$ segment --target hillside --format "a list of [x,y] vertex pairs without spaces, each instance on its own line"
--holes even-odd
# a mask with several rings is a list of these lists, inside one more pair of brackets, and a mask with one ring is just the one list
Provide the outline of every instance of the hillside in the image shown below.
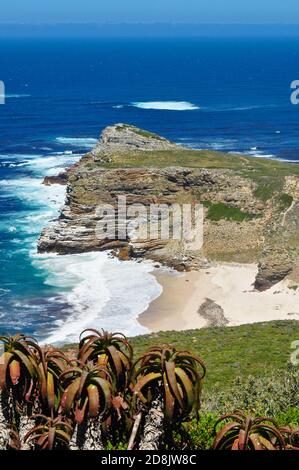
[[235,327],[209,328],[177,332],[163,332],[132,338],[131,340],[136,356],[155,344],[170,344],[180,349],[186,349],[202,357],[205,361],[207,368],[207,375],[205,381],[205,389],[225,388],[229,389],[233,382],[238,376],[247,377],[251,375],[258,377],[264,376],[275,370],[286,370],[290,360],[290,356],[292,352],[291,343],[299,339],[299,321],[275,321],[273,322],[259,323]]
[[[299,236],[299,165],[240,155],[217,152],[193,150],[178,146],[157,135],[123,124],[119,124],[105,129],[95,149],[84,156],[78,164],[70,168],[66,174],[44,180],[46,184],[58,183],[67,184],[67,199],[58,221],[43,230],[39,242],[39,252],[51,251],[63,254],[99,250],[112,250],[123,259],[134,257],[147,257],[174,267],[179,270],[198,269],[208,266],[211,261],[256,263],[260,266],[254,287],[260,290],[266,289],[288,276],[295,289],[299,284],[299,267],[298,258]],[[115,207],[119,195],[127,196],[127,204],[141,203],[147,206],[152,203],[167,205],[200,202],[205,206],[204,243],[202,250],[195,252],[187,251],[179,242],[148,239],[132,241],[128,235],[125,239],[99,240],[94,233],[98,218],[96,210],[100,204],[111,204]]]

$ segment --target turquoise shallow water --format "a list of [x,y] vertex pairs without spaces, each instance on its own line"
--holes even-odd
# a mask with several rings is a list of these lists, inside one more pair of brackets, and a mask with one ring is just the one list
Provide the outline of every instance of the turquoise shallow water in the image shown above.
[[[299,107],[290,105],[290,82],[299,78],[299,41],[287,39],[203,39],[189,40],[103,40],[0,40],[0,78],[6,85],[6,104],[0,108],[0,331],[7,332],[23,331],[56,341],[73,340],[82,326],[90,324],[112,328],[121,325],[128,334],[145,331],[136,323],[136,317],[161,290],[150,273],[151,267],[144,265],[120,265],[103,255],[52,258],[36,256],[36,242],[41,229],[55,217],[64,200],[63,187],[42,187],[41,182],[45,174],[54,174],[74,162],[95,144],[101,130],[110,123],[127,122],[157,132],[179,143],[196,148],[210,148],[295,161],[299,161]],[[92,274],[88,279],[85,274],[87,265]]]

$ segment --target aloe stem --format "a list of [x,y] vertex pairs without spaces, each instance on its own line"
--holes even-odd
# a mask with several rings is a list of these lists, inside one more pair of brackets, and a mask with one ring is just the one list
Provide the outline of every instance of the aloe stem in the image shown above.
[[158,450],[164,434],[164,421],[163,402],[161,396],[152,402],[151,407],[145,421],[144,429],[139,448],[139,450],[147,450],[145,451],[154,450]]
[[3,406],[3,395],[1,389],[0,391],[0,450],[6,450],[9,440],[9,432],[7,419],[5,417]]

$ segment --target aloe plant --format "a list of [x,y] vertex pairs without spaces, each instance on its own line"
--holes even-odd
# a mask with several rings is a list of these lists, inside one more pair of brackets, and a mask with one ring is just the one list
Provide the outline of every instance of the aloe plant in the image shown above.
[[26,434],[25,439],[26,442],[34,445],[34,448],[42,450],[51,450],[55,449],[68,448],[71,436],[72,430],[72,426],[66,419],[61,417],[61,416],[54,418],[43,415],[36,415],[35,420],[39,423],[35,426]]
[[[2,393],[2,402],[4,396],[12,398],[13,409],[18,411],[19,419],[19,433],[22,449],[27,450],[30,448],[24,443],[24,437],[31,425],[31,417],[33,404],[36,400],[36,396],[38,381],[38,362],[41,354],[41,350],[34,338],[20,334],[11,337],[1,336],[0,339],[4,346],[4,351],[0,361],[0,389]],[[9,414],[9,420],[12,420],[12,411]],[[6,406],[9,410],[9,403],[7,400]]]
[[18,451],[16,450],[21,450],[21,443],[18,431],[15,425],[12,425],[9,429],[9,440],[8,449]]
[[215,432],[220,422],[223,425],[216,435],[213,445],[213,450],[282,450],[285,448],[285,444],[283,436],[276,424],[274,420],[265,417],[255,418],[249,416],[238,410],[233,413],[224,415],[215,423]]
[[192,355],[187,351],[178,351],[174,348],[170,346],[162,346],[164,347],[153,346],[135,362],[132,375],[132,381],[134,392],[141,404],[145,405],[149,409],[144,428],[143,437],[141,440],[140,449],[149,450],[156,450],[163,436],[165,425],[169,428],[189,417],[192,414],[197,416],[200,406],[201,385],[206,371],[204,363],[201,358]]
[[[81,448],[84,450],[94,449],[95,450],[103,450],[101,431],[101,422],[111,409],[112,392],[111,379],[109,372],[103,367],[95,366],[91,363],[83,364],[79,364],[78,366],[69,368],[62,373],[60,377],[60,382],[64,389],[60,404],[62,409],[68,417],[74,417],[76,425],[71,443],[71,449]],[[84,440],[82,436],[84,430]]]
[[283,436],[285,440],[286,445],[286,449],[291,450],[295,450],[299,451],[299,428],[293,429],[289,427],[282,427],[281,429],[280,427],[280,431]]
[[39,383],[41,399],[44,410],[52,416],[52,418],[57,411],[60,403],[61,396],[63,392],[59,379],[61,375],[71,363],[71,362],[63,352],[52,348],[49,348],[42,351],[39,366]]
[[115,386],[118,391],[123,391],[127,385],[128,381],[128,378],[131,367],[133,352],[131,345],[125,336],[121,333],[110,333],[104,330],[87,329],[83,331],[80,336],[79,351],[79,360],[84,363],[91,361],[96,365],[108,368],[108,369],[115,380]]

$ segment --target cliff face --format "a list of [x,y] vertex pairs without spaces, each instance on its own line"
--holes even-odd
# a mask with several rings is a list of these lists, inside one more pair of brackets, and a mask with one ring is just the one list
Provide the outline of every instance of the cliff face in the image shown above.
[[[123,259],[130,257],[147,257],[171,265],[180,270],[205,267],[212,260],[259,263],[259,271],[256,282],[257,289],[266,289],[286,276],[291,276],[295,281],[299,280],[298,266],[299,226],[299,166],[214,152],[193,151],[178,146],[157,135],[126,125],[119,124],[105,129],[96,147],[63,175],[46,179],[45,184],[67,183],[67,198],[58,220],[42,231],[38,246],[40,252],[50,251],[62,254],[99,250],[111,250]],[[96,235],[96,227],[100,219],[98,205],[109,204],[116,208],[118,196],[126,196],[127,205],[141,203],[147,207],[151,204],[170,204],[202,203],[205,208],[203,249],[190,252],[180,241],[147,239],[132,240],[129,235],[123,239],[99,239]]]

